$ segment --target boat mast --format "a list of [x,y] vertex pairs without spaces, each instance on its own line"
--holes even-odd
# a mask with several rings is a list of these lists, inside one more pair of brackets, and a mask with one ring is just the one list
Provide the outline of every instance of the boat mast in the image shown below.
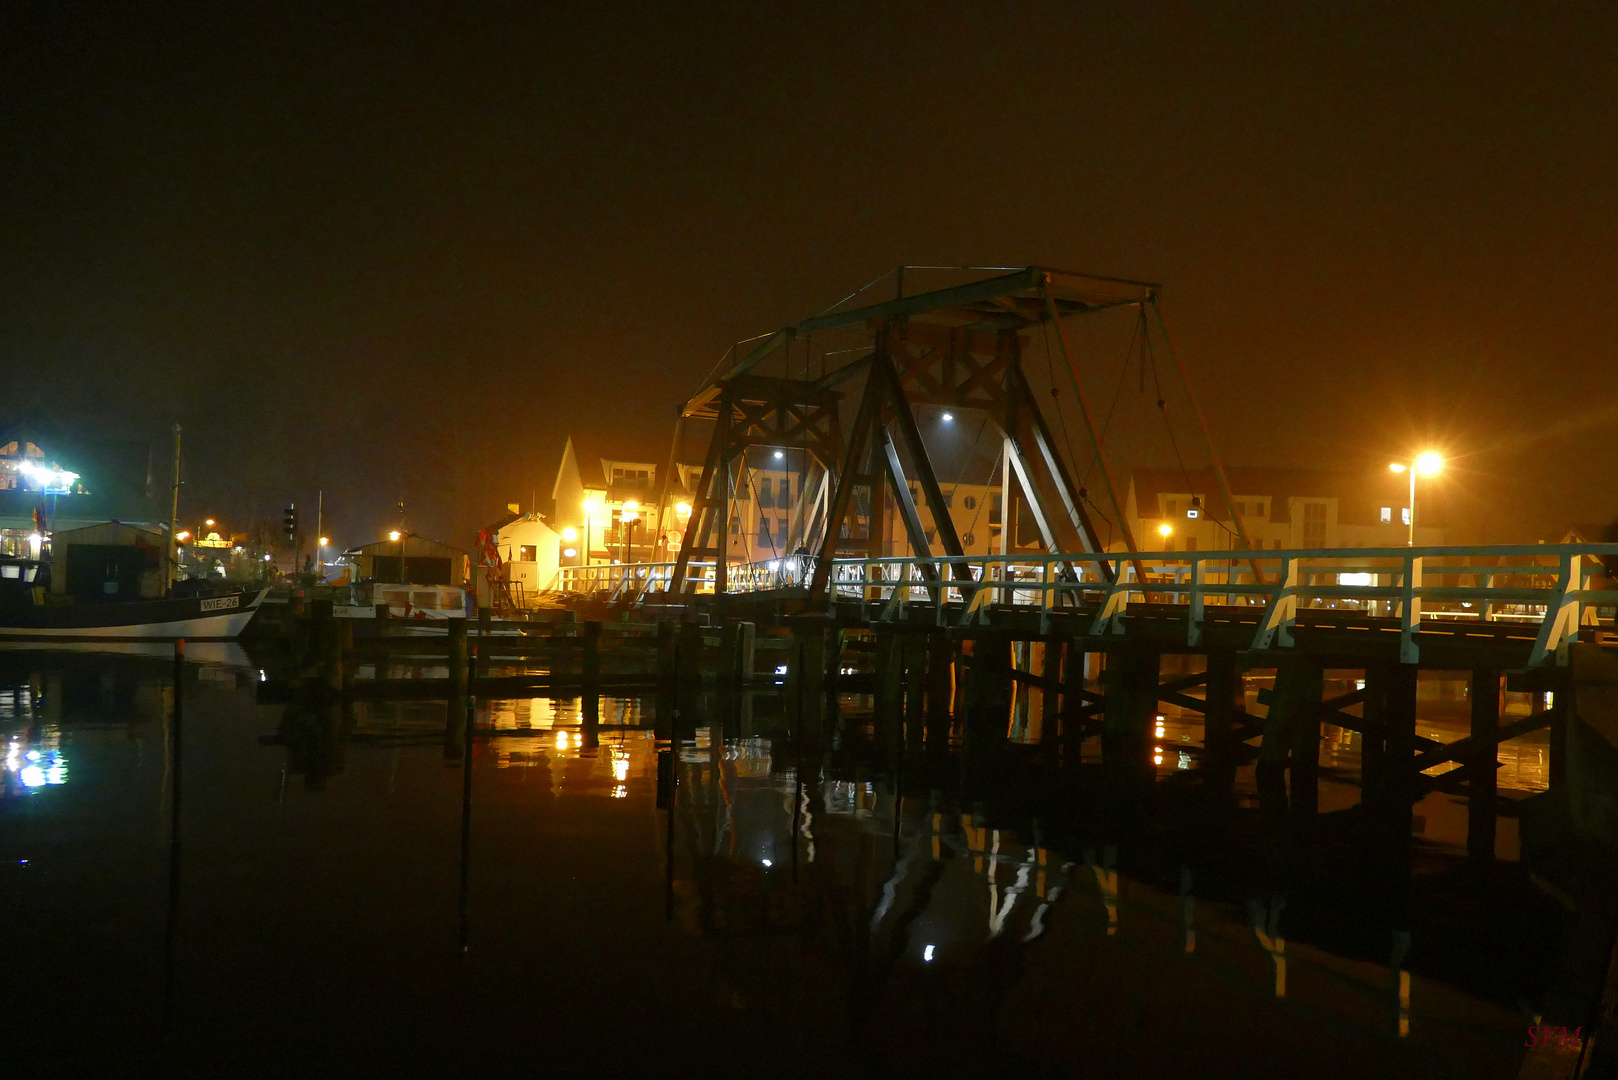
[[178,564],[178,544],[176,537],[179,497],[181,482],[181,425],[177,422],[173,425],[174,445],[172,493],[168,535],[169,540],[168,549],[169,555],[166,585],[172,585],[177,578]]

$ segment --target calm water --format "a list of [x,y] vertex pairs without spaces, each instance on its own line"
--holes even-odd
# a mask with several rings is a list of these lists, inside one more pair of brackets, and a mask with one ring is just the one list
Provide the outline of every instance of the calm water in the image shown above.
[[[159,656],[0,651],[0,936],[8,1075],[187,1073],[197,1075],[552,1074],[1043,1076],[1512,1076],[1561,931],[1556,910],[1508,862],[1485,894],[1457,863],[1465,812],[1440,795],[1419,807],[1407,951],[1398,968],[1380,884],[1361,875],[1366,842],[1322,819],[1318,850],[1276,840],[1246,796],[1214,825],[1173,743],[1194,734],[1181,716],[1165,716],[1155,803],[1124,814],[1098,765],[1059,770],[1030,745],[980,760],[946,749],[888,763],[866,739],[856,699],[834,744],[800,763],[767,695],[709,711],[688,704],[674,755],[679,782],[674,812],[657,809],[658,741],[650,726],[671,704],[609,698],[588,727],[578,699],[477,702],[469,779],[443,703],[360,703],[346,713],[258,703],[256,666],[238,649],[217,648],[184,668],[182,758],[173,755],[173,664]],[[1526,745],[1502,785],[1533,790],[1535,746]],[[1322,762],[1352,766],[1353,740],[1332,736]],[[1353,802],[1352,786],[1325,783],[1322,809]],[[171,811],[179,769],[178,846]]]

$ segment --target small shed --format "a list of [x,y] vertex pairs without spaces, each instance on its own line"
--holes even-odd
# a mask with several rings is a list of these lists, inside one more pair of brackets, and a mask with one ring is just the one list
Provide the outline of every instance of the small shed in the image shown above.
[[82,602],[122,601],[159,598],[165,595],[169,568],[169,542],[165,533],[115,521],[53,533],[52,537],[52,594],[70,596]]
[[470,559],[467,553],[449,545],[408,534],[403,540],[384,540],[362,546],[345,553],[353,562],[358,580],[390,584],[434,585],[465,589]]

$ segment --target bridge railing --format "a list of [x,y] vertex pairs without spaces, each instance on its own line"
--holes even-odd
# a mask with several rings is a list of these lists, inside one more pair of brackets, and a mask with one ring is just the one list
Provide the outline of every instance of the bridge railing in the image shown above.
[[[1201,644],[1205,611],[1211,605],[1260,608],[1252,649],[1289,647],[1299,609],[1336,609],[1399,619],[1402,658],[1419,659],[1418,634],[1424,617],[1531,624],[1538,629],[1532,662],[1541,664],[1578,636],[1579,628],[1598,625],[1600,609],[1618,606],[1618,589],[1592,589],[1592,579],[1602,575],[1602,559],[1618,559],[1618,543],[1457,547],[1321,549],[1254,551],[1067,553],[838,559],[832,566],[827,604],[858,602],[873,620],[913,619],[912,607],[926,607],[937,624],[969,624],[985,617],[990,606],[1036,609],[1041,632],[1048,632],[1053,611],[1085,607],[1091,635],[1122,634],[1132,609],[1148,603],[1158,618],[1164,605],[1184,605],[1187,645]],[[564,567],[554,586],[563,591],[604,594],[627,601],[668,592],[674,563]],[[795,555],[728,566],[727,592],[750,592],[807,586],[815,557]],[[686,595],[713,593],[715,569],[712,561],[691,561],[687,573]]]
[[1540,663],[1578,635],[1578,627],[1597,625],[1599,608],[1618,606],[1618,590],[1593,590],[1590,579],[1603,574],[1601,559],[1618,557],[1618,543],[1420,548],[1314,549],[1275,551],[1039,554],[839,560],[834,564],[828,600],[872,605],[872,619],[910,618],[906,609],[919,604],[931,608],[940,624],[951,618],[950,604],[963,605],[953,620],[964,625],[985,616],[990,605],[1038,608],[1042,633],[1049,630],[1051,612],[1061,607],[1093,606],[1089,634],[1122,633],[1132,604],[1184,604],[1188,645],[1201,644],[1205,609],[1211,604],[1262,607],[1252,648],[1290,647],[1298,608],[1336,608],[1399,618],[1402,657],[1411,663],[1419,658],[1418,634],[1424,615],[1495,622],[1514,621],[1539,624],[1532,662]]

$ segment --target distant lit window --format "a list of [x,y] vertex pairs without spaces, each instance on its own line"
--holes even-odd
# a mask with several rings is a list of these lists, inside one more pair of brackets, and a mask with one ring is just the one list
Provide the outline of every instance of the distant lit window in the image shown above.
[[522,562],[537,562],[537,546],[533,545],[519,545],[518,550],[517,561]]
[[1408,526],[1411,522],[1410,509],[1409,507],[1401,507],[1401,524]]
[[1326,534],[1326,528],[1327,508],[1324,502],[1311,501],[1304,504],[1303,511],[1303,537],[1306,544],[1313,542],[1323,542]]
[[1380,508],[1379,518],[1381,524],[1390,524],[1392,520],[1392,508],[1385,506]]

